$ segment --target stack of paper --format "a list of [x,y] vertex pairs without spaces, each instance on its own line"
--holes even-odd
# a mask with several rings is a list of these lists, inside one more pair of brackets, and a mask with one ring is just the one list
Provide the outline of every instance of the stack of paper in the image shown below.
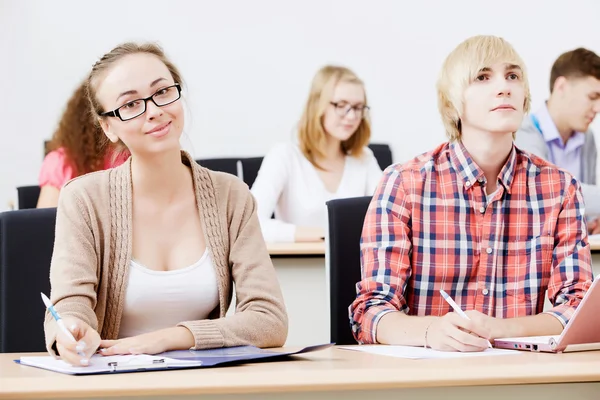
[[341,347],[341,349],[358,351],[387,356],[412,359],[428,359],[451,358],[472,357],[510,355],[519,354],[520,351],[499,349],[491,348],[481,352],[450,352],[440,351],[428,348],[407,346],[391,345],[362,345],[350,347]]

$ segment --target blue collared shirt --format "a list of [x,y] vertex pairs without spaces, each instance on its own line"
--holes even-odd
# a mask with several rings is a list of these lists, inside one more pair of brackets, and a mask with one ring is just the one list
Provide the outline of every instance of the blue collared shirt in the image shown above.
[[533,113],[533,123],[541,132],[548,147],[549,155],[549,161],[559,167],[564,169],[580,180],[582,177],[582,150],[585,140],[585,133],[581,132],[574,132],[565,145],[562,139],[557,128],[550,115],[546,103],[535,113]]

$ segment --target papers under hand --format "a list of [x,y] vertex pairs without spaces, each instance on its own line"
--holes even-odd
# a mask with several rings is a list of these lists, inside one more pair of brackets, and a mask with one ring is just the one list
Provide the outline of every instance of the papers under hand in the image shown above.
[[294,351],[277,351],[266,349],[262,349],[252,346],[240,346],[228,348],[221,348],[202,350],[187,350],[171,351],[155,355],[130,355],[108,356],[94,355],[90,360],[90,364],[86,367],[72,366],[63,361],[50,356],[34,357],[23,357],[14,361],[21,364],[67,374],[82,375],[142,371],[155,371],[173,369],[194,368],[231,365],[241,362],[245,363],[270,359],[274,361],[282,360],[286,356],[296,355],[325,349],[331,347],[333,343],[310,346]]
[[375,354],[400,358],[417,359],[436,359],[477,357],[486,356],[511,355],[519,354],[519,351],[489,348],[481,352],[450,352],[440,351],[428,348],[408,346],[384,345],[358,345],[360,346],[340,347],[341,349],[359,351]]
[[93,356],[90,360],[90,365],[85,367],[79,366],[72,366],[66,362],[49,356],[33,357],[21,357],[20,364],[36,367],[66,374],[93,374],[123,371],[164,369],[175,368],[189,368],[201,366],[201,362],[171,359],[164,357],[148,355],[143,355]]

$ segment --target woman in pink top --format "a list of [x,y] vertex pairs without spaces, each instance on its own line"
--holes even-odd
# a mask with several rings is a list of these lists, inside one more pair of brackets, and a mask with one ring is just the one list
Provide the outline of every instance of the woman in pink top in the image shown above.
[[115,167],[122,164],[129,156],[129,152],[104,145],[105,141],[99,139],[103,137],[103,132],[90,116],[89,104],[83,83],[74,93],[68,103],[57,128],[50,143],[50,150],[43,162],[39,176],[39,184],[41,190],[37,205],[38,208],[47,207],[56,207],[60,190],[66,182],[78,176],[91,172]]

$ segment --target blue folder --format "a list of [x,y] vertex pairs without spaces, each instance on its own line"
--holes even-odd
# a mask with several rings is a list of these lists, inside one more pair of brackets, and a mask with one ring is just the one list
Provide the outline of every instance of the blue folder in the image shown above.
[[72,375],[89,375],[140,372],[163,370],[170,370],[215,367],[219,367],[244,363],[267,361],[281,361],[294,355],[322,350],[331,347],[334,343],[325,344],[306,347],[296,351],[280,351],[258,348],[254,346],[243,346],[203,350],[188,350],[170,351],[155,355],[119,356],[112,356],[106,357],[99,355],[94,355],[90,361],[90,366],[82,367],[73,367],[62,361],[49,356],[35,357],[23,357],[15,362],[20,364]]

